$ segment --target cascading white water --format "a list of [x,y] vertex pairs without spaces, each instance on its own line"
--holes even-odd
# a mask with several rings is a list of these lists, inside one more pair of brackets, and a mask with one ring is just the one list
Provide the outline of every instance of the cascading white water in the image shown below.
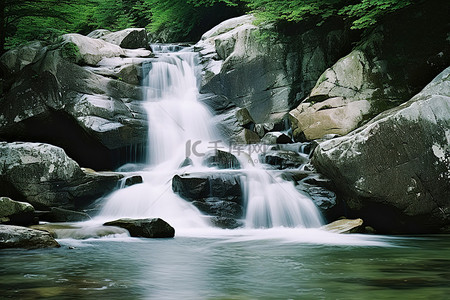
[[[143,82],[149,126],[149,169],[143,172],[144,183],[119,190],[109,196],[100,214],[100,218],[111,219],[122,217],[140,218],[145,217],[159,217],[164,219],[177,229],[184,228],[207,227],[207,219],[195,207],[172,192],[171,180],[174,175],[180,172],[206,171],[201,165],[201,158],[192,154],[193,165],[179,170],[180,163],[186,158],[186,146],[195,141],[201,141],[203,146],[214,141],[222,140],[210,124],[211,116],[208,110],[197,100],[198,96],[197,79],[195,74],[196,54],[191,51],[182,51],[174,53],[166,53],[170,47],[152,47],[161,51],[156,58],[143,66],[145,76]],[[249,228],[292,227],[318,227],[322,224],[320,214],[310,199],[298,192],[292,183],[283,180],[260,167],[251,166],[241,171],[246,209],[245,225]],[[226,170],[217,171],[210,169],[211,172],[230,172]]]
[[319,227],[321,224],[321,219],[316,207],[311,200],[297,191],[292,183],[271,174],[267,171],[255,168],[254,170],[248,172],[247,184],[248,188],[246,215],[246,226],[253,228],[290,227]]
[[185,156],[185,146],[187,141],[209,141],[212,137],[209,112],[197,100],[198,91],[195,73],[195,52],[179,52],[163,55],[142,67],[146,75],[143,84],[146,88],[146,101],[145,105],[149,123],[149,164],[154,165],[165,163],[167,168],[176,169]]

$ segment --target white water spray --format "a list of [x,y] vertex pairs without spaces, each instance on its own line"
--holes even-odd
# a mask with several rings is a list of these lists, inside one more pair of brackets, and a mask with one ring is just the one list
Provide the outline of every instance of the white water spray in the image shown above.
[[[203,147],[214,141],[222,140],[210,124],[211,116],[206,108],[197,101],[198,96],[197,79],[195,74],[196,56],[194,52],[183,51],[174,53],[167,53],[167,47],[158,46],[153,48],[161,51],[156,58],[143,66],[145,76],[143,83],[146,99],[145,105],[149,122],[149,151],[148,169],[141,173],[144,178],[144,183],[119,190],[110,195],[104,205],[99,218],[109,220],[123,217],[138,218],[161,217],[178,230],[189,228],[208,228],[208,218],[200,213],[196,207],[182,199],[172,191],[171,179],[176,174],[187,172],[191,173],[201,171],[224,173],[229,171],[208,169],[201,165],[201,157],[190,155],[194,165],[179,169],[180,164],[186,157],[186,144],[195,141],[201,141]],[[241,180],[246,209],[245,226],[249,228],[294,227],[310,228],[321,226],[321,216],[311,200],[297,191],[292,183],[284,181],[268,171],[258,167],[250,167],[242,170]],[[202,149],[203,153],[209,149]]]

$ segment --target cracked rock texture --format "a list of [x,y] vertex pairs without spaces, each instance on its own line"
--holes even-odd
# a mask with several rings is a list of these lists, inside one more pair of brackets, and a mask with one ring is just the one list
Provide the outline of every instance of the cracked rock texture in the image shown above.
[[360,217],[381,233],[414,233],[443,231],[447,233],[450,229],[450,77],[450,66],[439,75],[417,95],[407,102],[394,109],[384,112],[362,127],[345,136],[320,143],[314,153],[312,162],[318,170],[333,181],[348,209],[349,217]]
[[[300,141],[319,139],[328,134],[335,134],[344,135],[357,128],[381,112],[407,101],[445,68],[449,65],[450,49],[447,36],[448,28],[448,17],[439,5],[439,1],[421,4],[387,18],[357,45],[352,52],[338,61],[320,76],[310,94],[299,106],[289,113],[294,139]],[[414,32],[414,38],[409,34],[404,32]]]
[[205,95],[202,100],[216,113],[216,121],[221,128],[223,135],[233,141],[248,143],[260,141],[257,134],[252,134],[255,130],[253,126],[242,125],[237,119],[237,110],[246,109],[255,124],[277,123],[309,93],[320,74],[351,49],[348,34],[340,24],[327,23],[320,27],[295,29],[291,28],[277,28],[269,24],[255,26],[253,23],[255,19],[251,14],[225,21],[204,34],[201,40],[195,47],[199,51],[202,69],[202,80],[200,92]]
[[12,143],[0,142],[0,190],[3,196],[7,196],[33,205],[36,209],[47,210],[51,207],[58,207],[68,209],[78,209],[86,206],[105,194],[110,192],[116,187],[117,183],[122,176],[114,173],[100,173],[83,171],[76,162],[67,156],[63,149],[48,144],[16,142]]
[[42,231],[19,226],[7,225],[0,225],[0,249],[11,248],[37,249],[44,248],[55,248],[60,246],[56,240],[47,232]]
[[[4,54],[0,59],[0,67],[6,75],[4,89],[0,96],[0,139],[6,141],[17,141],[44,142],[62,147],[71,157],[84,166],[96,169],[111,170],[126,162],[128,150],[132,148],[141,149],[147,144],[147,114],[141,105],[142,93],[140,86],[140,64],[151,55],[150,51],[143,49],[125,49],[106,41],[76,34],[66,34],[61,37],[59,42],[45,47],[39,42],[30,43]],[[117,33],[125,40],[127,35],[142,36],[143,30],[131,29]]]

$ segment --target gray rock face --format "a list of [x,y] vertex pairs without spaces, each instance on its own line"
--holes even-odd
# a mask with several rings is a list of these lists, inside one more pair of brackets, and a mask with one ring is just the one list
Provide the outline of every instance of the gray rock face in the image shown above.
[[120,31],[106,34],[99,37],[99,38],[108,42],[119,46],[122,48],[128,49],[149,48],[149,45],[146,28],[129,28]]
[[298,168],[302,165],[308,162],[308,158],[303,156],[296,152],[287,150],[279,150],[273,149],[275,150],[270,150],[259,155],[261,162],[277,167],[279,169],[294,168]]
[[[0,99],[0,138],[9,141],[39,141],[57,145],[65,149],[67,153],[81,164],[97,169],[112,169],[126,162],[127,152],[133,153],[135,148],[142,152],[146,144],[147,130],[146,113],[140,103],[142,96],[141,88],[136,85],[139,81],[137,65],[143,62],[151,52],[146,50],[128,50],[102,40],[87,37],[75,34],[69,34],[62,37],[63,42],[42,49],[32,62],[25,66],[15,75],[13,84],[6,89],[4,97]],[[11,54],[7,52],[2,58]]]
[[23,202],[15,201],[7,197],[0,197],[0,223],[12,224],[19,225],[28,225],[32,224],[34,220],[34,207],[28,203]]
[[237,203],[241,205],[243,204],[242,194],[239,175],[230,174],[222,173],[224,174],[216,173],[195,173],[197,174],[181,175],[183,176],[175,175],[172,180],[172,188],[174,192],[179,194],[183,198],[189,201],[193,201],[210,197],[215,197],[225,201],[229,201]]
[[70,210],[54,207],[52,207],[50,211],[43,211],[38,213],[39,219],[40,221],[55,222],[76,222],[87,221],[91,219],[91,217],[87,214],[83,212]]
[[11,248],[21,248],[30,249],[47,248],[51,248],[60,247],[60,245],[53,239],[49,233],[42,231],[18,226],[8,225],[0,225],[0,249]]
[[[257,133],[253,129],[255,128],[255,124],[247,109],[243,108],[239,108],[232,105],[228,106],[225,101],[224,106],[217,106],[209,100],[205,105],[213,105],[222,111],[217,113],[213,120],[221,134],[225,138],[233,144],[254,144],[259,142],[260,138]],[[224,110],[223,107],[227,107]]]
[[[343,53],[343,49],[348,46],[348,38],[345,32],[333,29],[331,25],[326,25],[322,28],[304,32],[294,35],[281,35],[276,39],[269,35],[274,33],[274,28],[268,25],[258,26],[253,25],[254,18],[251,14],[225,21],[204,34],[201,40],[196,46],[199,51],[203,67],[201,93],[212,94],[217,96],[239,108],[246,108],[253,119],[257,123],[277,122],[303,98],[307,95],[317,79],[324,70],[335,62]],[[214,104],[213,109],[218,107]]]
[[450,68],[447,68],[418,94],[409,101],[396,108],[383,113],[364,126],[346,136],[320,143],[313,156],[313,162],[317,169],[334,182],[352,215],[362,217],[379,232],[402,233],[436,232],[450,224],[450,203],[448,195],[450,188],[450,154],[449,150],[450,138]]
[[16,142],[12,143],[0,142],[0,189],[3,195],[12,197],[19,200],[28,202],[38,209],[46,209],[50,207],[58,207],[72,209],[86,205],[105,194],[113,190],[121,176],[116,174],[85,173],[74,160],[70,159],[61,148],[46,144]]
[[[308,97],[295,109],[290,112],[293,134],[296,141],[319,139],[328,134],[337,134],[344,135],[357,128],[362,124],[381,112],[407,101],[435,76],[450,64],[446,17],[439,5],[439,1],[421,4],[388,17],[368,36],[364,38],[352,52],[338,61],[321,75]],[[414,32],[414,38],[409,34],[405,34],[405,27],[408,32]]]
[[286,144],[293,143],[290,137],[289,137],[285,134],[281,132],[267,132],[269,133],[265,134],[261,141],[262,144],[270,145],[281,144]]
[[33,62],[43,47],[42,43],[38,41],[33,41],[17,48],[9,51],[0,57],[0,67],[4,70],[5,74],[11,76],[17,73],[23,69],[27,65]]
[[102,37],[106,35],[111,33],[111,31],[104,29],[97,29],[88,34],[87,37],[97,39]]
[[[291,122],[295,140],[309,140],[321,138],[327,134],[337,134],[344,135],[356,128],[363,119],[370,111],[371,105],[368,100],[372,100],[373,96],[377,90],[374,81],[376,71],[371,69],[368,61],[363,53],[359,51],[355,51],[340,60],[336,64],[326,71],[322,75],[306,100],[295,109],[290,112]],[[316,103],[313,99],[323,99],[327,99]]]
[[104,226],[114,226],[123,228],[129,231],[130,235],[133,237],[158,238],[173,238],[175,234],[175,229],[162,219],[158,218],[154,218],[152,219],[121,219],[105,223]]
[[215,149],[215,150],[208,151],[205,155],[203,159],[203,165],[210,167],[215,167],[221,169],[240,169],[240,164],[237,158],[231,153]]
[[239,175],[210,173],[200,173],[202,174],[176,175],[172,180],[172,190],[186,200],[191,202],[201,211],[206,214],[215,217],[211,219],[212,224],[218,227],[232,229],[243,225],[237,220],[242,218],[244,209],[243,205],[243,201]]

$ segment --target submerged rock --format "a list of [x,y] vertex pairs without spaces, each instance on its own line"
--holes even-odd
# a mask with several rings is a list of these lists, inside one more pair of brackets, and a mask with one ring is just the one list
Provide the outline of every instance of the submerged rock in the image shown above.
[[160,218],[138,219],[125,219],[127,218],[104,223],[105,226],[114,226],[123,228],[129,231],[130,235],[133,237],[158,238],[170,238],[174,237],[175,233],[175,229],[166,222]]
[[41,230],[49,233],[52,237],[60,239],[75,239],[80,240],[94,238],[98,238],[117,235],[128,235],[128,231],[122,228],[110,226],[92,225],[81,226],[74,223],[49,223],[43,224],[30,226],[31,229]]
[[355,220],[347,219],[341,219],[321,227],[320,229],[331,232],[336,233],[356,233],[360,232],[364,230],[362,227],[363,223],[363,219],[353,219]]
[[21,248],[30,249],[47,248],[51,248],[60,247],[60,246],[49,233],[24,227],[9,225],[0,225],[0,249],[9,248]]
[[245,226],[243,225],[245,224],[241,221],[237,220],[233,218],[225,217],[219,217],[215,216],[217,217],[212,217],[210,218],[210,222],[216,227],[218,227],[224,229],[234,229]]
[[332,180],[345,202],[348,212],[352,215],[361,217],[380,233],[422,233],[437,232],[450,224],[450,204],[448,191],[450,191],[450,154],[449,149],[450,139],[450,66],[437,77],[418,94],[409,101],[396,108],[383,113],[364,126],[348,135],[320,143],[314,152],[312,161],[317,170]]

